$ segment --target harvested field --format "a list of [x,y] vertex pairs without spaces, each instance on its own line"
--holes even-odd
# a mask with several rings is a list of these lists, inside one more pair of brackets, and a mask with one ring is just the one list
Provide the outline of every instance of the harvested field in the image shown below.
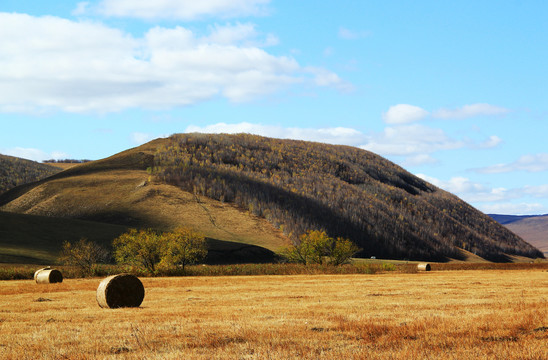
[[0,359],[83,359],[87,358],[158,359],[392,359],[400,358],[457,359],[546,359],[548,354],[548,273],[544,270],[471,270],[463,271],[424,272],[411,274],[393,273],[370,275],[316,275],[159,278],[142,278],[147,294],[140,308],[102,309],[96,304],[95,293],[101,279],[67,280],[60,284],[37,285],[31,280],[2,281],[0,287]]

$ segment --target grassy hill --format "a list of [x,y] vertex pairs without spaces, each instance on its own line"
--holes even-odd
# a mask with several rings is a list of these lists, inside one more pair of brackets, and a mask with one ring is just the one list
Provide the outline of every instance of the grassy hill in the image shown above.
[[39,180],[45,178],[61,171],[61,169],[53,166],[32,161],[15,157],[0,154],[0,194],[19,185]]
[[69,219],[64,219],[42,216],[0,212],[0,263],[45,264],[54,264],[64,241],[75,242],[82,238],[87,238],[108,248],[114,238],[127,230],[124,226]]
[[[64,241],[76,242],[83,237],[95,242],[108,249],[111,249],[112,240],[129,229],[125,226],[91,221],[12,213],[0,212],[0,263],[35,264],[55,264]],[[274,254],[270,251],[262,247],[236,242],[206,238],[210,250],[205,262],[214,264],[225,263],[254,262],[268,262],[273,260]]]
[[545,256],[548,256],[548,214],[543,215],[527,216],[503,215],[498,215],[492,214],[491,216],[510,230],[521,237],[544,253]]
[[281,140],[248,135],[220,135],[184,134],[156,140],[105,159],[77,165],[38,182],[21,186],[0,195],[0,210],[5,212],[81,220],[122,226],[149,227],[168,230],[180,225],[188,225],[204,232],[215,249],[218,261],[229,260],[229,254],[254,257],[259,249],[278,250],[309,229],[324,229],[332,236],[348,237],[362,248],[361,256],[368,257],[432,260],[460,259],[463,249],[489,260],[500,261],[509,260],[509,255],[536,257],[543,254],[502,226],[454,196],[416,177],[380,156],[356,148],[299,141]]

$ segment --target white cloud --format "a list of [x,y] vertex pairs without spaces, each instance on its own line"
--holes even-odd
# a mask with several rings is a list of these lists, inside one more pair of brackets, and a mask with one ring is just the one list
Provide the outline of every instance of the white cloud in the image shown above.
[[89,4],[90,6],[89,2],[79,2],[78,4],[77,2],[77,7],[72,11],[72,15],[73,15],[77,16],[86,14],[88,12]]
[[458,196],[467,202],[474,203],[477,208],[486,213],[503,214],[533,214],[546,213],[548,209],[544,206],[538,203],[533,203],[524,201],[527,197],[544,198],[548,198],[548,185],[532,186],[525,186],[521,188],[507,189],[502,187],[494,188],[481,183],[476,182],[464,177],[454,177],[447,181],[442,180],[422,174],[417,174],[417,176],[434,185]]
[[423,174],[417,174],[417,176],[430,183],[449,192],[457,195],[468,202],[494,202],[512,199],[520,196],[515,191],[511,191],[502,187],[498,188],[491,188],[483,184],[471,181],[470,179],[463,177],[454,177],[447,181],[443,181]]
[[459,108],[453,109],[440,109],[432,113],[432,117],[436,118],[447,119],[458,119],[487,115],[487,116],[504,115],[510,112],[510,110],[505,108],[492,105],[484,103],[476,103],[478,104],[465,105]]
[[477,169],[475,169],[476,172],[486,174],[494,174],[512,172],[518,171],[535,172],[539,172],[548,171],[548,153],[541,153],[537,154],[530,154],[522,156],[517,160],[511,163],[504,164],[504,163]]
[[361,146],[364,149],[386,156],[406,156],[427,155],[442,150],[458,149],[465,146],[464,142],[449,138],[442,129],[436,129],[417,124],[385,128],[382,133],[371,136],[366,144]]
[[502,139],[499,137],[495,135],[493,135],[483,142],[479,144],[478,143],[478,148],[492,148],[498,146],[501,142],[502,144]]
[[313,129],[314,128],[286,128],[279,126],[265,125],[244,122],[235,124],[219,123],[202,127],[198,126],[189,126],[184,132],[217,133],[226,133],[230,134],[241,133],[246,133],[284,139],[291,139],[311,141],[334,144],[356,145],[361,143],[364,139],[364,135],[360,132],[354,129],[341,127]]
[[332,72],[319,67],[303,67],[292,57],[271,55],[260,47],[275,43],[276,39],[270,36],[262,40],[253,25],[243,24],[212,27],[209,36],[200,37],[188,29],[178,26],[174,28],[153,27],[140,39],[116,29],[97,23],[77,22],[55,17],[37,17],[21,14],[0,13],[0,42],[3,46],[0,61],[0,112],[37,112],[55,110],[70,112],[112,112],[134,107],[161,109],[192,104],[218,97],[224,97],[233,102],[248,101],[295,85],[326,86],[345,91],[351,86]]
[[385,123],[393,125],[385,128],[383,132],[370,136],[368,142],[360,147],[385,156],[401,156],[406,157],[400,163],[407,166],[412,166],[438,163],[436,159],[431,156],[435,152],[462,148],[481,149],[493,148],[499,145],[503,140],[494,134],[481,142],[472,141],[468,139],[462,140],[451,138],[442,129],[429,127],[417,124],[411,124],[430,116],[430,112],[420,107],[408,104],[397,104],[389,108],[382,116]]
[[33,148],[29,148],[15,147],[16,148],[7,149],[2,151],[3,154],[39,162],[46,160],[55,159],[65,159],[69,157],[66,153],[59,151],[55,151],[48,153],[42,150]]
[[313,75],[314,82],[316,86],[325,87],[332,87],[336,88],[340,91],[345,92],[351,92],[354,90],[354,86],[350,83],[343,80],[336,74],[326,69],[317,67],[307,67],[303,70]]
[[235,17],[263,15],[267,13],[267,6],[271,0],[165,0],[103,0],[99,6],[99,11],[102,15],[117,17],[129,17],[145,19],[165,19],[188,20],[200,19],[206,17],[215,17],[228,18]]
[[537,198],[544,198],[548,199],[548,184],[543,184],[545,185],[529,186],[529,185],[524,187],[523,192],[528,195]]
[[407,104],[399,104],[390,107],[386,113],[383,113],[383,118],[386,123],[391,124],[404,124],[414,122],[421,120],[430,114],[425,110],[419,107]]
[[265,40],[257,40],[260,35],[257,31],[255,24],[244,24],[238,23],[234,25],[229,24],[223,26],[216,24],[210,28],[210,35],[201,40],[205,43],[211,43],[219,45],[229,45],[240,44],[248,46],[258,46],[262,47],[278,45],[279,40],[274,34],[268,34]]

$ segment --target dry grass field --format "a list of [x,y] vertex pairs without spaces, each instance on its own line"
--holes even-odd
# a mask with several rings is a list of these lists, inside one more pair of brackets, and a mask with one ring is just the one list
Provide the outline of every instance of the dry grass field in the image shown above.
[[9,359],[272,359],[548,359],[548,274],[545,269],[528,270],[486,270],[448,271],[410,274],[394,273],[371,275],[327,275],[142,278],[146,293],[143,305],[134,309],[102,309],[96,304],[95,291],[101,279],[68,279],[61,284],[39,285],[30,280],[0,281],[0,358]]

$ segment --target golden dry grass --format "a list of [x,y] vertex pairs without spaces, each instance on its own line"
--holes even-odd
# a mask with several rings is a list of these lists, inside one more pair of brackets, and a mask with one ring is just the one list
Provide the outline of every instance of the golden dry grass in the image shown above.
[[263,276],[233,277],[142,278],[147,292],[142,306],[136,309],[100,309],[95,300],[95,291],[101,279],[67,280],[61,284],[38,285],[29,280],[0,282],[0,359],[86,359],[90,358],[155,359],[467,359],[547,359],[548,354],[548,274],[545,270],[491,271],[449,271],[412,274]]
[[51,180],[39,185],[0,208],[1,211],[66,218],[90,219],[101,222],[113,221],[112,216],[117,221],[127,222],[130,226],[151,227],[167,230],[183,225],[192,227],[201,231],[208,237],[215,239],[261,246],[274,251],[290,244],[289,240],[267,220],[243,211],[231,204],[224,203],[183,191],[174,186],[152,181],[146,171],[138,170],[114,170],[74,176]]

